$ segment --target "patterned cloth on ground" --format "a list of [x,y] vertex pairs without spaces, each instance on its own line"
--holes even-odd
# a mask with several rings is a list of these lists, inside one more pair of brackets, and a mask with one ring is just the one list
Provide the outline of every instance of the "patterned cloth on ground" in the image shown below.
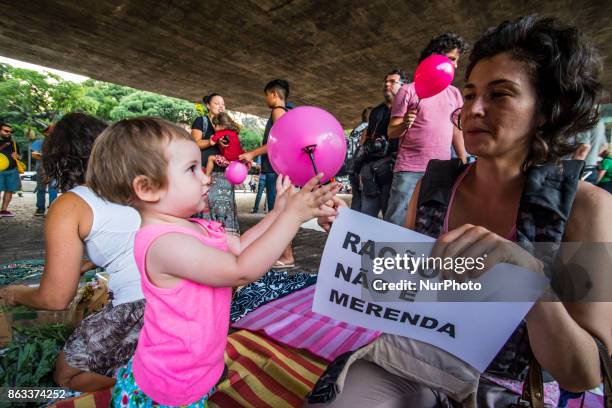
[[584,401],[582,401],[582,398],[573,399],[568,402],[567,408],[599,408],[604,407],[604,399],[603,395],[597,394],[590,392],[586,392],[585,395]]
[[261,330],[271,339],[298,349],[305,349],[318,356],[328,361],[332,361],[340,355],[348,351],[355,350],[373,341],[379,336],[378,332],[355,326],[312,312],[312,306],[314,295],[315,287],[311,286],[260,307],[233,324],[233,327],[255,331]]
[[228,366],[228,378],[219,384],[217,390],[211,397],[208,405],[212,408],[246,407],[253,408],[281,408],[302,407],[306,396],[325,369],[326,363],[302,351],[288,349],[258,335],[245,330],[241,330],[231,334],[228,339],[228,344],[225,356],[225,361]]
[[37,277],[37,282],[44,269],[44,260],[25,260],[23,261],[18,261],[6,264],[0,265],[0,286],[12,284],[22,281],[28,277],[33,276]]
[[[40,259],[35,259],[31,260],[22,260],[0,265],[0,286],[3,286],[13,284],[22,284],[27,285],[39,283],[44,269],[44,260]],[[95,279],[96,272],[100,272],[101,268],[96,270],[89,271],[81,276],[80,283]]]
[[248,313],[265,304],[288,295],[305,287],[316,284],[317,277],[315,274],[299,273],[295,274],[293,273],[270,271],[256,281],[240,289],[234,296],[232,302],[230,316],[232,324],[244,316]]
[[[512,392],[517,395],[522,395],[523,382],[515,380],[503,378],[498,376],[483,373],[481,377]],[[556,407],[559,400],[560,392],[559,386],[557,382],[544,382],[544,402]]]

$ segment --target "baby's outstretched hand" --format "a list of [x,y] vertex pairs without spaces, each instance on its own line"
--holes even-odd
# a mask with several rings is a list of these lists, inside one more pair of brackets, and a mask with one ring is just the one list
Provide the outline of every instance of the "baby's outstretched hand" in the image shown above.
[[325,203],[333,198],[339,190],[339,184],[333,183],[322,186],[319,183],[324,174],[320,173],[308,181],[298,193],[290,194],[287,200],[286,210],[294,212],[300,219],[303,223],[313,218],[330,216],[336,213],[334,209],[324,205]]
[[293,185],[289,177],[284,175],[279,175],[276,181],[276,191],[277,193],[274,206],[274,209],[281,211],[285,209],[287,202],[288,197],[293,194],[297,194],[297,191]]

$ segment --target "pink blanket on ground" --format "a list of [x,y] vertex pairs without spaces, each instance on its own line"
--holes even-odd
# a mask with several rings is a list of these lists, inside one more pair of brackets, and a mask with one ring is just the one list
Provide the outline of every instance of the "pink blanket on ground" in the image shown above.
[[332,361],[338,356],[346,352],[355,350],[373,341],[379,336],[379,332],[352,325],[312,312],[312,305],[314,296],[315,286],[310,286],[258,308],[233,324],[233,327],[255,331],[262,331],[270,338],[276,341],[298,349],[304,349],[328,361]]

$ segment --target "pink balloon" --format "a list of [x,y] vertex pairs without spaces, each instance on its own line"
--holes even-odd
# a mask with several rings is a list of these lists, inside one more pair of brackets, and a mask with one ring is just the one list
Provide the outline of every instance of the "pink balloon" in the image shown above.
[[346,151],[346,140],[342,126],[334,116],[320,108],[309,106],[301,106],[288,111],[275,123],[271,129],[267,143],[269,159],[276,173],[287,175],[295,185],[302,186],[315,175],[314,169],[309,154],[303,150],[309,146],[313,146],[313,157],[317,172],[325,174],[321,182],[326,182],[336,175],[344,163]]
[[228,166],[225,172],[225,176],[228,181],[233,185],[237,185],[242,183],[245,179],[248,173],[247,166],[239,161],[232,161]]
[[437,54],[433,54],[425,59],[417,66],[414,77],[415,89],[417,96],[421,99],[428,98],[441,92],[449,86],[453,80],[455,71],[455,67],[452,61],[446,56]]

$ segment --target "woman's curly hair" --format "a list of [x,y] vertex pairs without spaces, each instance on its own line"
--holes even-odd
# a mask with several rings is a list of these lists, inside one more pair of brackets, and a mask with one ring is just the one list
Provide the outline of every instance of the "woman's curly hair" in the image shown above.
[[466,81],[476,64],[481,60],[506,52],[517,60],[525,63],[536,90],[538,113],[544,116],[546,122],[536,131],[524,169],[547,162],[557,162],[565,156],[574,152],[578,146],[574,138],[577,133],[590,129],[597,123],[599,116],[597,106],[603,88],[598,78],[602,67],[600,54],[583,36],[577,28],[562,25],[554,19],[531,15],[511,21],[505,21],[497,27],[491,29],[480,39],[474,45],[466,72]]
[[42,149],[42,157],[43,179],[49,182],[53,179],[57,181],[57,186],[60,191],[67,191],[76,186],[84,184],[87,166],[93,144],[98,135],[107,127],[106,123],[94,117],[81,113],[69,113],[58,122],[50,135],[45,138]]

